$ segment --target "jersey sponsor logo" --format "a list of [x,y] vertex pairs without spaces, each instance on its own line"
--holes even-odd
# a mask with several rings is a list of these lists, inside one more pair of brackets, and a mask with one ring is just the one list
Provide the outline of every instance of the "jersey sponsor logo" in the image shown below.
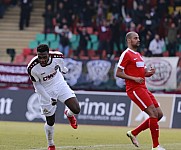
[[46,73],[44,72],[42,73],[40,74],[43,75]]
[[53,72],[53,73],[48,75],[44,77],[43,76],[43,81],[46,81],[51,79],[56,75],[57,71]]
[[136,66],[139,67],[144,67],[144,62],[136,62]]
[[54,69],[57,70],[59,69],[59,65],[56,65]]

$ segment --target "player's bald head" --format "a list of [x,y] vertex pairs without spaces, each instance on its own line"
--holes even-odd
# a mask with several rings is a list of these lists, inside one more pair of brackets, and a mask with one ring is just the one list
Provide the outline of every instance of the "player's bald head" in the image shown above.
[[130,39],[134,36],[135,36],[139,35],[135,32],[133,31],[129,32],[126,34],[126,42],[129,38]]

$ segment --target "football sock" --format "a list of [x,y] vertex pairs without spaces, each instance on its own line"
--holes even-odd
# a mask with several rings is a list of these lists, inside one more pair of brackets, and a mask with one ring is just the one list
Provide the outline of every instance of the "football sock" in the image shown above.
[[46,122],[44,126],[47,142],[48,144],[48,146],[50,146],[54,145],[53,137],[54,135],[54,126],[49,126]]
[[141,124],[132,131],[130,132],[135,136],[136,136],[142,131],[147,129],[148,127],[149,129],[149,118],[147,119]]
[[74,113],[69,109],[67,109],[67,116],[70,117],[74,115]]
[[157,147],[159,144],[158,138],[159,136],[159,130],[158,119],[156,118],[150,118],[149,125],[149,126],[151,133],[153,145],[153,148]]

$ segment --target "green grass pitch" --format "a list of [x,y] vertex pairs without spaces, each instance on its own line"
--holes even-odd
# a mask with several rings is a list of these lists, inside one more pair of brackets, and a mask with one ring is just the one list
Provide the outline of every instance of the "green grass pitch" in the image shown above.
[[[149,130],[142,132],[138,137],[139,142],[141,146],[138,148],[134,147],[126,135],[126,132],[133,128],[123,127],[104,126],[84,125],[79,125],[77,130],[73,129],[67,124],[55,124],[55,134],[54,138],[57,150],[151,150],[151,139]],[[0,149],[5,150],[47,150],[47,145],[44,132],[44,123],[36,123],[14,122],[6,122],[0,121]],[[160,129],[160,142],[162,146],[166,148],[166,150],[181,150],[181,129]]]

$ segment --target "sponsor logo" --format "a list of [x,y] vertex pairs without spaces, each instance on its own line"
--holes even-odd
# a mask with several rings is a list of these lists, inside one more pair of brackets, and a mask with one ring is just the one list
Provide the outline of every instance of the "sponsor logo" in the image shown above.
[[9,98],[0,98],[0,114],[4,114],[8,115],[11,114],[12,110],[11,111],[12,105],[13,100]]
[[173,118],[172,127],[175,128],[181,128],[181,98],[179,95],[177,98],[176,96],[174,111]]
[[181,101],[178,102],[177,112],[180,113],[181,113]]
[[44,77],[43,76],[43,81],[46,81],[51,79],[55,76],[57,72],[55,70],[55,72]]
[[125,113],[125,109],[126,105],[125,103],[115,103],[117,102],[110,104],[112,103],[106,102],[90,102],[90,100],[89,98],[85,98],[85,101],[79,103],[81,107],[81,112],[78,116],[78,119],[87,120],[102,120],[107,121],[105,120],[118,121],[122,121],[126,118],[124,118]]
[[56,65],[54,69],[57,70],[59,69],[59,65]]
[[[28,100],[27,105],[27,109],[28,109],[25,115],[27,119],[27,120],[32,121],[37,118],[38,120],[39,118],[44,120],[45,122],[45,116],[41,114],[41,110],[40,105],[38,98],[38,94],[36,93],[35,93],[31,95]],[[46,110],[42,110],[44,111],[48,112]]]
[[[164,115],[159,122],[160,127],[170,127],[171,115],[172,115],[171,111],[172,112],[173,99],[172,95],[171,97],[166,95],[164,96],[159,94],[155,94],[157,95],[154,95],[162,109]],[[131,112],[132,112],[130,116],[131,117],[130,119],[129,126],[138,126],[140,124],[149,117],[145,112],[140,110],[138,106],[133,102],[132,101],[132,105],[131,109],[132,108]]]

